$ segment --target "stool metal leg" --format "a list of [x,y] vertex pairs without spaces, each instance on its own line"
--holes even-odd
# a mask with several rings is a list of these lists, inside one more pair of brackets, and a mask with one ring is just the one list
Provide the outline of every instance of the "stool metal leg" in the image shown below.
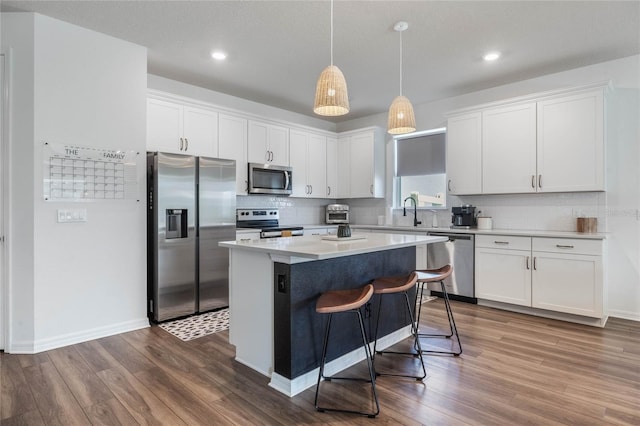
[[[426,350],[422,350],[423,353],[444,354],[448,354],[458,356],[462,353],[462,348],[457,329],[450,304],[450,302],[444,281],[440,281],[441,289],[443,296],[449,324],[449,334],[440,334],[418,333],[416,336],[424,338],[451,338],[454,334],[457,342],[458,350],[456,351],[446,351]],[[421,284],[420,301],[421,301],[424,288],[424,283]],[[417,320],[418,322],[420,318],[421,308],[421,302],[420,304]],[[416,302],[418,300],[416,295]]]
[[[372,362],[372,356],[369,347],[361,313],[359,309],[353,309],[355,310],[345,311],[357,314],[360,330],[367,361],[369,373],[369,379],[359,378],[334,376],[328,377],[324,377],[324,370],[326,359],[327,349],[333,313],[330,313],[324,339],[321,363],[319,371],[314,404],[317,411],[322,412],[329,411],[350,413],[364,415],[373,418],[379,414],[380,410],[375,384],[375,374]],[[337,380],[345,380],[362,381],[371,383],[373,396],[375,401],[376,409],[374,412],[366,412],[354,410],[339,409],[326,407],[322,407],[318,405],[319,391],[321,379],[326,381]]]
[[411,333],[414,337],[414,345],[416,348],[416,352],[383,351],[377,351],[377,342],[382,301],[385,295],[381,295],[377,315],[375,336],[374,341],[373,359],[374,371],[375,369],[375,358],[376,354],[386,354],[409,355],[416,357],[419,357],[422,369],[422,376],[417,376],[389,373],[380,373],[376,372],[376,376],[391,376],[413,378],[419,381],[423,380],[426,376],[426,369],[424,363],[423,353],[418,336],[418,327],[411,308],[409,298],[407,292],[403,292],[404,297],[408,313],[409,313],[411,324]]

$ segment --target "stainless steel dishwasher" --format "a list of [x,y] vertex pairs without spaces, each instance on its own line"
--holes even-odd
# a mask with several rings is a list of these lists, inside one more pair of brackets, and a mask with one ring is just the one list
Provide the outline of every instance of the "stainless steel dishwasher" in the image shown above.
[[[472,303],[478,303],[475,296],[474,275],[474,235],[461,233],[429,232],[428,235],[448,237],[448,241],[439,243],[427,244],[427,262],[428,268],[435,268],[450,264],[453,266],[453,274],[445,280],[445,285],[448,293],[451,299]],[[434,290],[441,287],[438,286],[432,286],[431,294],[441,296],[441,292]]]

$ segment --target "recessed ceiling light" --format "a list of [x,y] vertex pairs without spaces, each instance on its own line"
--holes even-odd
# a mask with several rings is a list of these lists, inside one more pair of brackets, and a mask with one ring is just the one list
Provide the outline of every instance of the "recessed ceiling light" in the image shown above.
[[500,52],[494,51],[495,52],[490,52],[484,55],[483,58],[484,60],[489,62],[497,60],[499,57],[500,59]]
[[227,55],[225,52],[219,51],[213,51],[211,55],[213,59],[219,60],[223,60],[226,59]]

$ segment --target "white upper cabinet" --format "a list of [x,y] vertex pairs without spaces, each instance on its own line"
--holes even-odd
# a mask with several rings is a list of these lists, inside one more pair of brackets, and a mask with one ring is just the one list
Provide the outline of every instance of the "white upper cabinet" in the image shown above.
[[337,138],[327,137],[326,142],[326,198],[338,198],[338,142]]
[[248,163],[256,163],[271,164],[285,166],[289,166],[289,128],[259,121],[249,120],[248,127]]
[[293,170],[293,185],[292,196],[297,197],[320,198],[326,198],[326,137],[300,130],[294,129],[290,129],[290,164]]
[[482,127],[480,111],[449,118],[447,126],[447,137],[446,170],[448,182],[448,191],[453,194],[480,194],[482,190],[482,151],[481,147]]
[[219,121],[218,135],[219,145],[219,158],[232,159],[236,160],[236,193],[239,195],[246,195],[248,190],[248,173],[247,150],[247,119],[236,116],[224,114],[219,114]]
[[523,99],[505,102],[449,115],[447,137],[447,158],[448,190],[455,194],[479,194],[553,192],[605,191],[604,172],[604,87],[600,85],[552,94],[533,95]]
[[482,193],[515,193],[536,192],[536,103],[527,103],[518,105],[489,109],[482,112]]
[[147,98],[147,149],[151,151],[157,151],[213,157],[218,157],[218,112],[184,104],[153,98]]
[[[385,155],[384,136],[379,128],[370,128],[341,134],[338,140],[338,177],[339,181],[338,198],[384,198],[385,182]],[[347,190],[343,185],[348,185],[348,195]]]
[[602,89],[564,96],[538,102],[538,143],[537,147],[538,159],[538,190],[544,192],[583,191],[601,191],[605,189],[604,180],[604,102]]

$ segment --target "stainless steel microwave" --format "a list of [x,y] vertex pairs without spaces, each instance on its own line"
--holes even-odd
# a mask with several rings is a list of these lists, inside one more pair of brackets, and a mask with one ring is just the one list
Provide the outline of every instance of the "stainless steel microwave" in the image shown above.
[[269,164],[249,163],[248,172],[248,192],[251,194],[263,194],[286,195],[291,195],[292,191],[292,168],[287,166],[282,166]]

